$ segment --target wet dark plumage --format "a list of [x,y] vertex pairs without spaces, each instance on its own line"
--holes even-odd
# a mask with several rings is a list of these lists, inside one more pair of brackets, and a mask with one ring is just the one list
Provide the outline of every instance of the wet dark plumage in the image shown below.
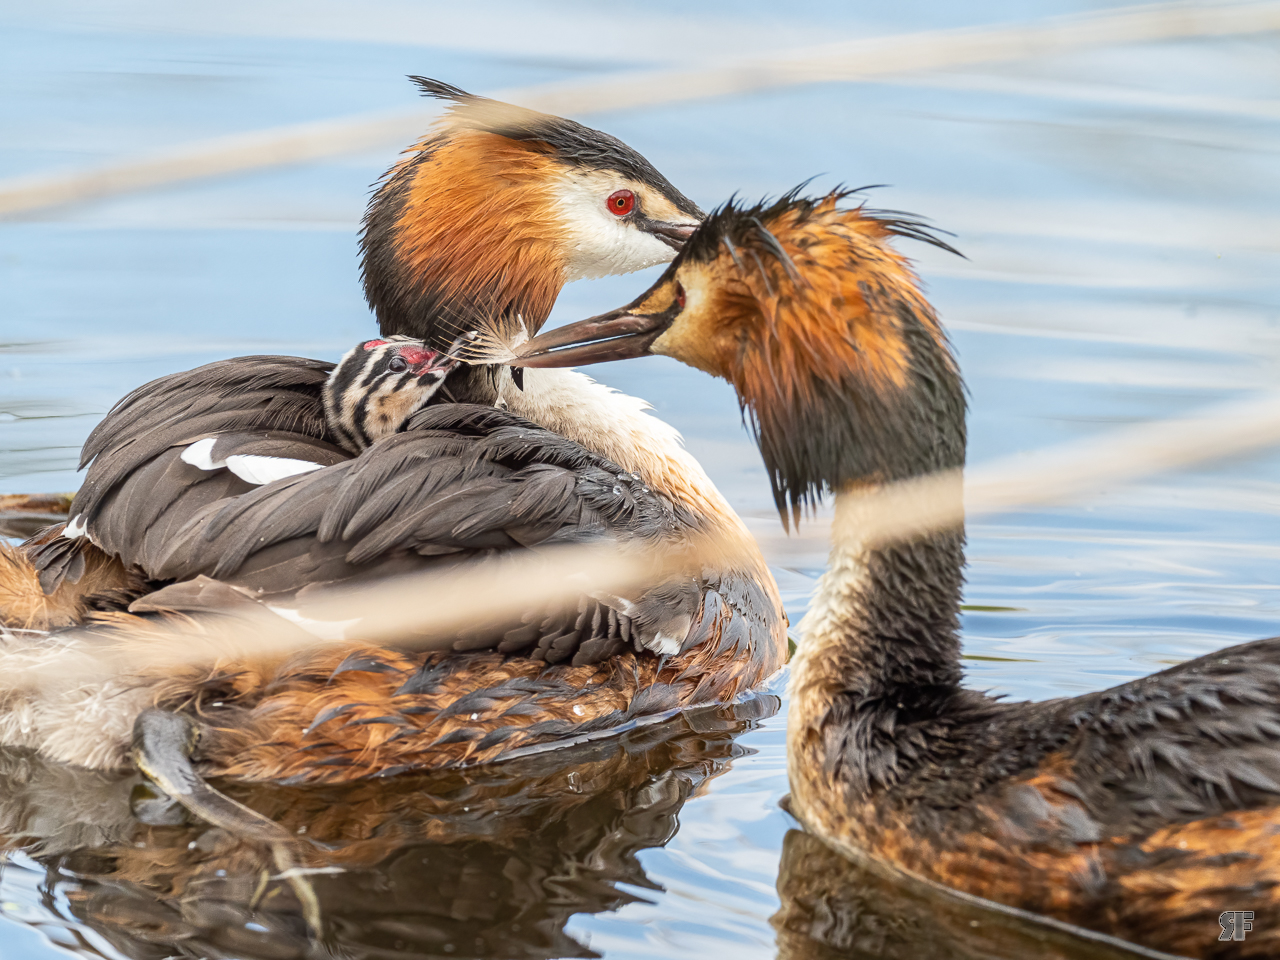
[[[965,391],[948,341],[906,261],[887,242],[894,236],[922,236],[919,220],[838,206],[841,193],[811,201],[794,195],[753,207],[731,202],[713,213],[651,290],[614,315],[642,332],[646,345],[732,382],[755,429],[783,519],[827,490],[838,494],[831,566],[817,592],[792,667],[788,747],[792,811],[814,834],[855,859],[1180,955],[1271,957],[1280,952],[1280,637],[1232,647],[1102,692],[1039,703],[1008,703],[963,686],[959,621],[964,559],[963,529],[916,534],[894,543],[871,539],[857,520],[867,490],[964,465]],[[1225,910],[1255,910],[1254,931],[1246,941],[1219,943],[1218,915]],[[597,317],[591,336],[621,336]],[[548,347],[584,342],[562,332]]]

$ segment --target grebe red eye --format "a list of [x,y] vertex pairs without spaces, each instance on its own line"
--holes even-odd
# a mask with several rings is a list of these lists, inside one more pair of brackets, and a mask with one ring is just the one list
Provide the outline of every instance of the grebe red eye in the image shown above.
[[685,292],[683,286],[677,282],[676,289],[676,300],[680,309],[684,308],[686,300]]
[[388,365],[388,369],[392,372],[402,372],[408,369],[408,361],[402,356],[397,355],[392,357]]
[[621,190],[611,194],[606,203],[608,210],[617,217],[625,216],[633,210],[635,205],[635,194],[629,190]]

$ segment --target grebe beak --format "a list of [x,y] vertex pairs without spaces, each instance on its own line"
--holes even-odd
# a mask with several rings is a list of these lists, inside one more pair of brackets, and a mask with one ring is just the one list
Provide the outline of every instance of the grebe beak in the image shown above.
[[404,347],[400,349],[399,353],[411,366],[411,370],[421,378],[436,375],[442,378],[458,364],[457,360],[448,354],[425,348]]
[[420,380],[432,377],[442,379],[458,365],[459,361],[452,358],[441,355],[439,360],[431,362],[415,368]]
[[650,345],[670,324],[677,310],[654,314],[633,313],[629,306],[555,329],[531,339],[518,348],[517,356],[508,362],[514,367],[563,367],[634,358],[648,355]]
[[670,247],[677,251],[681,250],[684,244],[697,228],[698,223],[680,223],[654,220],[643,217],[637,224],[639,228],[656,236]]

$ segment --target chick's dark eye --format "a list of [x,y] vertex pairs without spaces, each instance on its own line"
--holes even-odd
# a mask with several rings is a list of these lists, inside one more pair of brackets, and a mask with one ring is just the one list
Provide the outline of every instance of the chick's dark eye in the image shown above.
[[609,196],[606,202],[607,209],[616,216],[624,216],[632,211],[635,205],[635,194],[629,190],[619,190]]
[[399,355],[392,357],[388,365],[388,369],[392,372],[402,372],[408,369],[409,364],[405,358]]
[[684,308],[686,300],[685,292],[683,286],[677,282],[676,289],[676,301],[680,309]]

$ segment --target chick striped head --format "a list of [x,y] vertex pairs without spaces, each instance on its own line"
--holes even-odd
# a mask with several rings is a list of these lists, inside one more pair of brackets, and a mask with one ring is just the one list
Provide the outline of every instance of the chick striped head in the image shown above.
[[357,454],[378,440],[401,430],[411,415],[424,407],[439,390],[458,361],[428,348],[422,340],[397,335],[364,342],[348,352],[335,368],[324,387],[323,400],[328,424],[342,446]]

